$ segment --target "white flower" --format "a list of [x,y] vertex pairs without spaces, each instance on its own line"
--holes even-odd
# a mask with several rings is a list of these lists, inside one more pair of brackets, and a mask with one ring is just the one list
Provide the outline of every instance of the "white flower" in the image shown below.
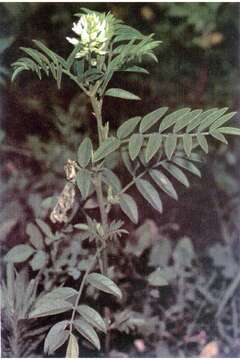
[[[72,30],[80,38],[72,38],[68,37],[66,38],[72,45],[76,46],[80,44],[82,45],[79,51],[76,55],[76,58],[80,58],[84,57],[89,54],[94,55],[103,55],[107,53],[107,42],[111,37],[110,27],[106,17],[101,17],[94,13],[82,15],[78,22],[73,24]],[[96,61],[93,62],[96,64]]]

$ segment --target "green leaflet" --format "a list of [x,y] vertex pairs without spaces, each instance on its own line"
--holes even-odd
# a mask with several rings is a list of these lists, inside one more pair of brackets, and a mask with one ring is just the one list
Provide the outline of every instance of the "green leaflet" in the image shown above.
[[132,93],[122,89],[116,88],[111,88],[106,91],[105,95],[108,96],[120,98],[128,100],[142,100],[139,97]]
[[64,287],[59,287],[45,294],[36,300],[35,307],[39,307],[40,305],[49,302],[47,301],[52,301],[60,299],[61,300],[67,300],[73,297],[77,297],[75,296],[79,293],[76,290],[70,287],[66,287],[62,286]]
[[143,144],[143,141],[144,139],[142,134],[134,134],[130,137],[129,144],[129,153],[131,160],[135,160],[139,153]]
[[79,305],[77,308],[78,313],[83,317],[85,321],[86,321],[91,325],[101,331],[105,333],[107,332],[106,324],[101,316],[96,310],[92,308],[87,305]]
[[46,265],[47,255],[44,251],[40,250],[39,250],[33,257],[31,261],[30,260],[30,264],[31,266],[33,271],[39,270],[40,269],[44,266]]
[[219,108],[214,108],[203,112],[198,116],[191,121],[187,127],[186,131],[189,133],[201,124],[204,119],[206,119],[209,115],[214,113]]
[[210,131],[210,135],[220,141],[226,144],[228,144],[228,142],[224,135],[221,133],[215,130],[216,131]]
[[121,191],[122,187],[121,183],[118,177],[112,170],[105,168],[104,168],[102,172],[102,178],[103,182],[107,184],[107,185],[112,187],[113,190],[117,193]]
[[130,159],[129,154],[127,150],[127,148],[122,148],[121,150],[121,154],[122,160],[125,166],[131,175],[134,176],[135,171],[134,170],[133,165]]
[[5,259],[5,261],[14,263],[18,263],[26,261],[35,251],[31,246],[23,244],[15,246],[6,254]]
[[158,121],[159,121],[162,116],[167,112],[168,108],[169,107],[162,107],[144,116],[140,124],[140,132],[143,133],[147,131],[150,128]]
[[56,299],[50,299],[46,302],[42,302],[29,314],[29,318],[35,318],[53,315],[62,313],[72,309],[72,304],[64,300]]
[[120,289],[112,280],[105,276],[101,274],[97,273],[90,273],[87,277],[87,282],[96,288],[104,292],[112,294],[121,299],[122,295],[122,293]]
[[137,66],[129,66],[131,67],[127,67],[126,69],[120,71],[128,72],[132,72],[145,74],[149,74],[149,72],[145,69],[141,67]]
[[119,148],[121,143],[120,140],[114,137],[109,137],[104,141],[96,151],[93,156],[93,162],[96,162],[105,158],[105,157]]
[[186,169],[187,170],[195,175],[198,175],[196,176],[201,177],[201,174],[198,168],[191,162],[182,158],[177,157],[172,160],[172,161],[179,166]]
[[27,235],[30,237],[30,241],[33,246],[37,249],[43,249],[44,245],[43,241],[43,237],[41,233],[37,227],[33,224],[32,223],[28,223],[26,230]]
[[118,128],[117,132],[117,136],[119,139],[123,139],[130,135],[134,130],[138,124],[142,117],[138,116],[136,117],[131,118],[126,121]]
[[210,130],[211,131],[213,131],[220,127],[230,119],[237,113],[235,112],[231,112],[223,116],[218,119],[211,125]]
[[167,129],[174,125],[176,121],[178,121],[187,113],[192,109],[188,108],[184,108],[179,110],[178,110],[168,115],[164,118],[160,124],[159,131],[160,132],[162,132]]
[[191,186],[190,185],[188,180],[186,176],[181,169],[180,169],[175,165],[171,163],[165,162],[161,164],[163,168],[171,174],[174,178],[187,187]]
[[240,128],[228,127],[220,127],[222,128],[218,128],[218,130],[220,133],[232,135],[240,135]]
[[148,181],[141,179],[136,179],[135,181],[137,189],[146,200],[150,203],[152,207],[160,212],[162,212],[162,202],[157,191],[156,190]]
[[196,119],[202,112],[201,108],[190,112],[188,112],[179,119],[176,122],[173,129],[173,132],[177,133],[178,132],[188,125],[188,124]]
[[201,122],[199,127],[198,128],[198,132],[201,132],[206,129],[216,120],[224,114],[228,109],[227,107],[220,109],[210,114]]
[[69,331],[64,331],[68,324],[68,321],[60,321],[52,326],[47,335],[44,342],[44,352],[48,354],[52,354],[60,347],[65,343],[69,335]]
[[100,341],[97,334],[91,325],[84,320],[82,319],[78,320],[76,320],[74,321],[74,325],[77,331],[91,343],[92,343],[99,351],[101,347],[100,345]]
[[89,170],[85,169],[79,169],[76,179],[77,185],[80,191],[83,198],[84,199],[86,199],[88,196],[91,184],[91,173]]
[[197,135],[197,139],[198,143],[205,153],[208,153],[208,144],[205,136],[199,133]]
[[164,142],[164,147],[165,153],[168,159],[170,160],[172,157],[175,151],[177,144],[177,135],[173,134],[169,134],[166,138]]
[[184,134],[183,137],[183,146],[184,150],[188,157],[190,157],[192,149],[192,136],[188,134]]
[[133,223],[137,224],[138,222],[138,209],[135,201],[130,195],[126,194],[120,194],[119,197],[119,204],[121,209],[129,218]]
[[88,165],[90,160],[92,156],[92,143],[89,137],[86,137],[79,146],[77,156],[79,165],[84,168]]
[[154,133],[152,134],[151,134],[148,140],[147,146],[145,152],[145,158],[146,162],[149,162],[158,151],[160,148],[162,144],[162,135],[158,133]]
[[152,178],[159,187],[167,194],[171,197],[176,200],[178,199],[178,196],[172,184],[166,175],[164,174],[159,170],[152,169],[154,170],[150,170],[149,173]]

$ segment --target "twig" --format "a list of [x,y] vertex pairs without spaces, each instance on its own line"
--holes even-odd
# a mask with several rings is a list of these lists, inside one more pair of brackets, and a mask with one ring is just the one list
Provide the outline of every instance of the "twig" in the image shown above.
[[221,314],[224,308],[228,302],[231,298],[238,287],[240,283],[240,270],[229,286],[226,291],[218,307],[218,310],[216,316],[217,318],[220,317]]
[[73,323],[77,309],[82,293],[87,277],[90,272],[94,266],[96,262],[98,256],[98,252],[99,252],[103,250],[103,246],[102,248],[96,251],[96,253],[84,275],[78,291],[78,294],[73,308],[72,315],[70,321],[70,333],[72,333],[73,329]]

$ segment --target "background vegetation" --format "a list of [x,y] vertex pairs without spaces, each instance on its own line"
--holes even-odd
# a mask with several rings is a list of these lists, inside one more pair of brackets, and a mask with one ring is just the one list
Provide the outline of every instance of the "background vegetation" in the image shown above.
[[[27,241],[26,225],[37,217],[48,219],[49,209],[52,205],[49,197],[60,194],[64,184],[63,166],[69,158],[74,160],[76,151],[85,135],[97,136],[89,104],[84,96],[79,94],[73,84],[66,81],[64,86],[59,92],[53,81],[46,79],[40,81],[29,73],[24,74],[19,81],[12,84],[9,79],[10,64],[20,56],[19,46],[32,46],[31,39],[40,39],[62,56],[70,53],[71,47],[65,39],[70,33],[74,13],[82,6],[101,11],[109,11],[145,34],[156,33],[155,38],[162,40],[157,55],[159,63],[147,63],[150,75],[115,76],[111,87],[121,87],[138,94],[145,100],[140,109],[136,103],[129,107],[121,100],[107,100],[104,105],[104,117],[117,128],[123,120],[138,113],[142,115],[160,106],[168,106],[172,109],[185,106],[204,108],[228,106],[231,111],[240,111],[239,64],[239,5],[232,3],[128,3],[1,3],[0,50],[1,141],[0,232],[2,256],[13,245]],[[120,304],[112,304],[115,315],[108,352],[108,356],[197,356],[204,351],[211,351],[219,356],[239,356],[240,318],[240,271],[240,228],[238,219],[240,215],[239,172],[239,139],[232,139],[229,146],[213,144],[207,162],[201,165],[203,179],[193,178],[191,190],[179,186],[179,203],[166,197],[165,213],[160,217],[147,206],[142,206],[141,225],[137,229],[128,224],[131,237],[125,237],[118,252],[112,254],[111,263],[114,271],[119,268],[115,276],[126,291],[125,306],[128,310],[122,313]],[[43,321],[36,323],[22,320],[25,309],[18,304],[14,310],[4,311],[5,326],[3,335],[5,356],[27,356],[35,354],[42,355],[42,340],[48,324]],[[46,290],[53,283],[62,284],[70,275],[72,285],[76,284],[84,265],[84,257],[87,252],[84,242],[79,249],[77,239],[71,239],[71,252],[64,255],[65,263],[47,275],[43,286]],[[175,270],[176,276],[169,279],[171,285],[160,289],[146,286],[145,277],[159,267]],[[19,291],[18,282],[29,287],[29,279],[37,274],[31,269],[18,267],[18,277],[7,280],[15,285],[15,292]],[[83,355],[94,356],[94,350],[85,344]],[[28,346],[19,338],[23,331],[32,347]],[[118,158],[112,158],[113,166],[118,166]],[[239,114],[234,121],[239,124]],[[127,175],[122,171],[122,177]]]

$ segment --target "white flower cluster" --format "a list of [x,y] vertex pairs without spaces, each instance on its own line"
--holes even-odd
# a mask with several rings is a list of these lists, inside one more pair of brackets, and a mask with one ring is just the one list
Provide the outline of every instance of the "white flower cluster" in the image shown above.
[[71,44],[75,46],[81,43],[82,46],[79,51],[76,55],[76,58],[80,58],[84,57],[89,54],[102,55],[107,54],[106,43],[110,37],[109,25],[106,18],[100,18],[96,13],[90,14],[82,15],[78,22],[73,24],[72,30],[80,37],[78,38],[66,38]]

